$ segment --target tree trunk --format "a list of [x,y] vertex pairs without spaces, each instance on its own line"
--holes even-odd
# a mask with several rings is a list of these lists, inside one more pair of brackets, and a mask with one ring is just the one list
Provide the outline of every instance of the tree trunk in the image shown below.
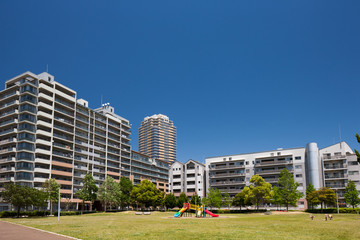
[[286,208],[287,210],[286,211],[288,212],[288,204],[286,204]]
[[52,209],[52,200],[50,200],[50,215],[54,215],[51,213],[53,212]]
[[321,202],[321,212],[323,212],[323,202]]

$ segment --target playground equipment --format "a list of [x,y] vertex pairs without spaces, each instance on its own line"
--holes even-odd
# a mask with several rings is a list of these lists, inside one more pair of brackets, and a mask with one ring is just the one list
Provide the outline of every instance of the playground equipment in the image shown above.
[[176,217],[181,217],[185,211],[192,210],[194,210],[196,215],[196,217],[207,217],[207,215],[211,216],[212,217],[218,217],[220,216],[211,212],[203,205],[197,205],[186,203],[184,203],[183,207],[173,216]]

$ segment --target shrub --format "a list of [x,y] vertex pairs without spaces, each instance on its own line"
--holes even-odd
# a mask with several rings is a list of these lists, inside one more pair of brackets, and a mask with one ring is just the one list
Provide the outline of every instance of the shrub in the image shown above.
[[[323,209],[321,212],[321,209],[309,209],[305,210],[306,212],[313,213],[337,213],[337,208],[326,208],[328,209]],[[346,213],[357,214],[355,213],[360,212],[360,208],[339,208],[339,213]]]

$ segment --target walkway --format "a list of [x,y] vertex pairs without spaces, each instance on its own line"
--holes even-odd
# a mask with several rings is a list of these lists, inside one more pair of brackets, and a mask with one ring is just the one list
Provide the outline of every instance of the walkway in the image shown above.
[[61,236],[54,233],[46,232],[45,231],[18,225],[2,221],[0,221],[0,239],[9,240],[25,240],[23,239],[30,240],[63,240],[76,239],[71,237]]

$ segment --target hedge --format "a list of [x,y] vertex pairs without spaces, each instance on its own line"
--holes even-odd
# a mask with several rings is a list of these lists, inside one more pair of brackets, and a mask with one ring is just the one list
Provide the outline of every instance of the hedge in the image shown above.
[[[309,209],[305,210],[306,212],[313,213],[337,213],[337,208],[329,208],[325,209],[322,209],[324,210],[318,209]],[[339,213],[350,213],[355,214],[360,212],[360,208],[339,208]]]
[[[30,217],[41,216],[46,216],[50,215],[50,211],[40,211],[34,210],[36,211],[20,211],[20,216],[26,216]],[[96,211],[83,211],[85,212],[77,211],[61,211],[60,214],[61,216],[76,215],[94,213],[96,213]],[[0,212],[0,218],[5,218],[16,217],[17,215],[17,211],[2,211],[4,212]],[[58,212],[54,212],[54,216],[57,216]]]

